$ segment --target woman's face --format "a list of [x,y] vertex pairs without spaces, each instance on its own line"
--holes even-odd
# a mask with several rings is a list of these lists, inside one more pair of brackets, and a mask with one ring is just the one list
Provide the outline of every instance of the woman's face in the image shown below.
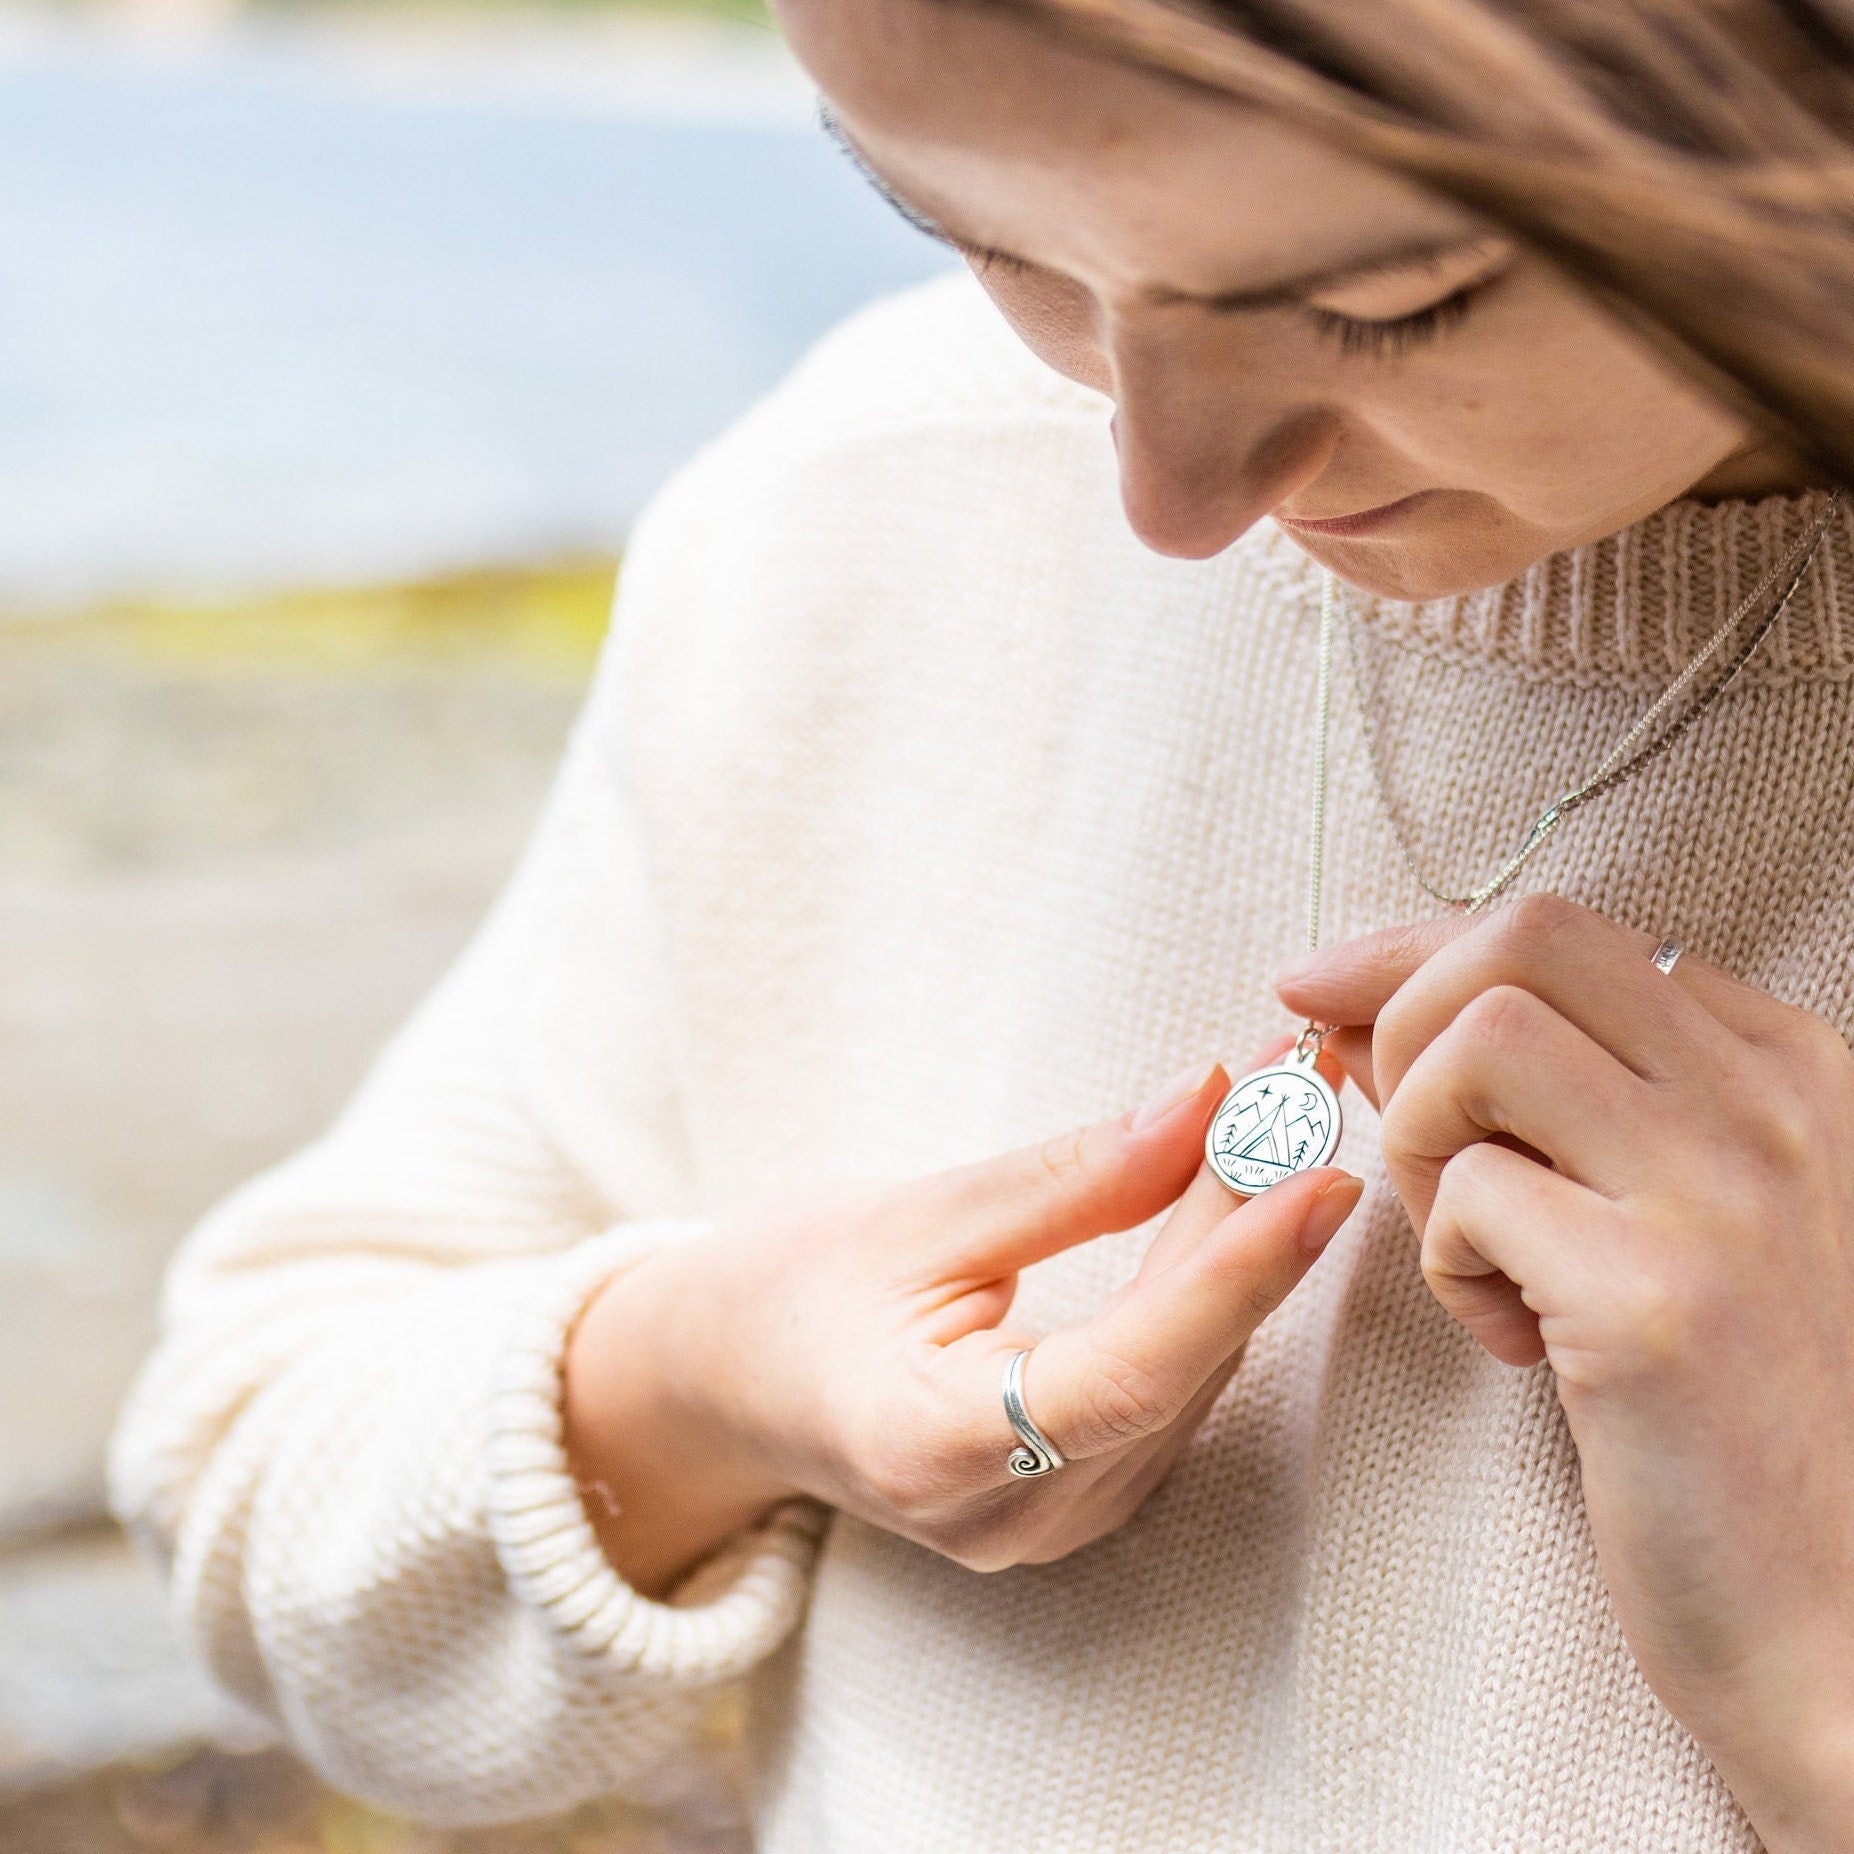
[[1717,404],[1671,372],[1553,270],[1454,205],[1243,109],[1059,43],[1006,9],[921,0],[776,0],[785,26],[859,157],[894,199],[957,246],[1023,339],[1056,370],[1111,397],[1125,511],[1145,543],[1169,555],[1209,557],[1269,513],[1318,559],[1358,586],[1405,600],[1441,596],[1507,580],[1542,556],[1612,533],[1683,494],[1755,494],[1796,485],[1794,470]]

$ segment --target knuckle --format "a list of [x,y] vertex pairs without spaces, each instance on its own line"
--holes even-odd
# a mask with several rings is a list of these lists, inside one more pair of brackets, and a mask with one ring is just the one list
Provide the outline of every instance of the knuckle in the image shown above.
[[1711,1320],[1712,1290],[1695,1272],[1683,1271],[1678,1277],[1632,1273],[1609,1287],[1598,1337],[1581,1376],[1586,1388],[1633,1388],[1662,1375],[1680,1360],[1692,1356]]
[[1474,1142],[1452,1155],[1441,1168],[1438,1180],[1438,1201],[1445,1198],[1452,1208],[1464,1206],[1481,1192],[1502,1162],[1499,1149],[1484,1142]]
[[1090,1145],[1087,1128],[1072,1128],[1044,1140],[1036,1149],[1037,1165],[1048,1181],[1059,1193],[1066,1194],[1076,1190],[1086,1178],[1090,1169]]
[[1236,1298],[1237,1309],[1250,1331],[1261,1324],[1283,1304],[1289,1294],[1291,1284],[1270,1276],[1248,1279],[1240,1285]]
[[1166,1417],[1163,1395],[1152,1371],[1120,1354],[1101,1354],[1089,1376],[1083,1418],[1088,1433],[1082,1446],[1111,1445],[1138,1439],[1162,1424]]
[[1441,1290],[1455,1279],[1456,1271],[1451,1265],[1445,1238],[1448,1232],[1447,1226],[1433,1210],[1424,1230],[1419,1253],[1419,1268],[1424,1283],[1438,1299],[1447,1300]]
[[1821,1077],[1846,1078],[1854,1064],[1847,1040],[1836,1026],[1810,1012],[1798,1011],[1797,1040],[1810,1073]]
[[930,1427],[916,1418],[903,1417],[878,1426],[862,1437],[854,1456],[856,1478],[875,1509],[892,1516],[901,1526],[913,1528],[937,1525],[961,1490],[961,1477]]
[[1805,1100],[1790,1087],[1771,1086],[1762,1091],[1751,1114],[1749,1129],[1754,1153],[1761,1161],[1786,1173],[1802,1169],[1811,1158],[1815,1147],[1813,1117]]
[[1425,1105],[1416,1091],[1406,1088],[1398,1091],[1385,1106],[1381,1115],[1379,1133],[1380,1149],[1394,1178],[1405,1165],[1423,1156],[1424,1141],[1420,1135],[1426,1112]]
[[1419,1045],[1412,1020],[1420,1022],[1410,989],[1406,986],[1394,993],[1381,1010],[1370,1032],[1374,1063],[1387,1065],[1393,1073],[1405,1072]]
[[1424,1282],[1441,1298],[1440,1287],[1457,1279],[1465,1243],[1464,1232],[1473,1227],[1473,1206],[1480,1193],[1480,1178],[1486,1154],[1493,1149],[1479,1143],[1463,1149],[1433,1171],[1428,1212],[1422,1221],[1419,1263]]
[[[1259,1262],[1254,1254],[1232,1249],[1204,1263],[1201,1280],[1231,1317],[1230,1343],[1240,1343],[1285,1302],[1301,1276],[1292,1265],[1274,1256]],[[1161,1398],[1149,1387],[1145,1394],[1156,1407]],[[1168,1420],[1173,1411],[1169,1401],[1159,1420]]]
[[1554,892],[1538,892],[1524,895],[1502,913],[1498,932],[1521,953],[1535,952],[1580,931],[1588,911]]
[[1559,1376],[1582,1391],[1632,1393],[1670,1381],[1717,1357],[1742,1321],[1742,1288],[1735,1288],[1729,1255],[1685,1202],[1660,1198],[1632,1204],[1618,1228],[1601,1284],[1578,1323],[1584,1336],[1559,1365]]
[[880,1456],[863,1471],[862,1478],[866,1490],[878,1507],[907,1524],[919,1524],[927,1521],[939,1505],[939,1492],[934,1478],[910,1452],[897,1451]]
[[1492,1148],[1477,1141],[1447,1158],[1436,1174],[1423,1243],[1423,1263],[1425,1274],[1429,1273],[1432,1250],[1439,1242],[1443,1234],[1457,1227],[1479,1195]]
[[1238,1299],[1242,1315],[1251,1328],[1259,1326],[1287,1299],[1287,1284],[1267,1278],[1266,1281],[1251,1281],[1245,1285]]
[[1502,983],[1483,991],[1465,1007],[1457,1021],[1463,1035],[1491,1049],[1506,1050],[1528,1041],[1536,1028],[1541,1005],[1534,995],[1519,986]]
[[1838,1030],[1810,1017],[1781,1048],[1743,1049],[1722,1064],[1712,1081],[1711,1099],[1720,1104],[1735,1140],[1720,1143],[1710,1168],[1722,1174],[1719,1187],[1729,1195],[1767,1189],[1773,1172],[1787,1177],[1812,1168],[1833,1145],[1840,1114],[1854,1096],[1854,1069]]

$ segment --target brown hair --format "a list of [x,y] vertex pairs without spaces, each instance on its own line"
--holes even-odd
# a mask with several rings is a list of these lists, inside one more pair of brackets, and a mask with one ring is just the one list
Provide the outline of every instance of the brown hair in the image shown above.
[[1542,250],[1709,389],[1838,480],[1854,483],[1854,0],[981,0],[1026,11],[1091,46],[1254,105],[1479,211]]

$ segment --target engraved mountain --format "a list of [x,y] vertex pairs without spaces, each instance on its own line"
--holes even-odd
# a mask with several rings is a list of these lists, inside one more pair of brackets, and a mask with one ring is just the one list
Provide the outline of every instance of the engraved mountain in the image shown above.
[[1322,1148],[1328,1128],[1327,1114],[1321,1097],[1310,1088],[1269,1078],[1242,1099],[1219,1131],[1216,1150],[1220,1156],[1287,1174],[1297,1169]]

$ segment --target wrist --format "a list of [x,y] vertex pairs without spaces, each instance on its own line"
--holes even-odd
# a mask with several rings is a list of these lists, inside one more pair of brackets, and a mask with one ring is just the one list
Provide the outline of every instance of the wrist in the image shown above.
[[766,1456],[728,1415],[713,1359],[693,1341],[706,1322],[691,1327],[682,1314],[690,1299],[689,1252],[680,1247],[658,1251],[617,1276],[594,1296],[569,1337],[562,1369],[563,1429],[569,1470],[580,1489],[588,1518],[614,1568],[642,1595],[662,1597],[713,1550],[795,1492],[768,1470]]

